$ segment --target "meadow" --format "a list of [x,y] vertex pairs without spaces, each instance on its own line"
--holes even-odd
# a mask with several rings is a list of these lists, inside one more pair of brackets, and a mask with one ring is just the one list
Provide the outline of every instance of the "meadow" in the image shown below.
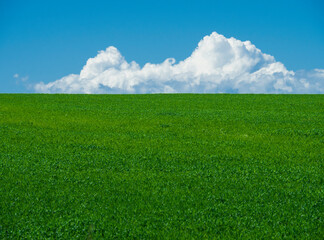
[[324,189],[323,165],[324,161],[324,95],[246,95],[212,94],[96,95],[0,94],[0,239],[323,239]]

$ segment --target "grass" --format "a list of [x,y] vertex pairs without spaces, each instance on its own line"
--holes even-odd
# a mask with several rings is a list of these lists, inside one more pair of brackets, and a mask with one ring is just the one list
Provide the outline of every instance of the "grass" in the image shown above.
[[324,190],[323,184],[324,114],[324,95],[195,95],[191,94],[159,95],[74,95],[0,94],[0,239],[234,239],[323,239]]

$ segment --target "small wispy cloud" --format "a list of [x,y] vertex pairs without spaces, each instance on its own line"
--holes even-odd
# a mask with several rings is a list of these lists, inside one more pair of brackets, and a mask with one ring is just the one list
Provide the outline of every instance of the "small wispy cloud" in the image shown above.
[[128,63],[118,50],[112,46],[103,51],[98,52],[97,56],[89,59],[79,74],[71,74],[53,82],[47,83],[40,82],[34,86],[35,92],[54,93],[221,93],[324,93],[324,69],[315,69],[311,71],[289,71],[281,62],[277,62],[273,56],[264,53],[249,41],[241,41],[234,38],[227,38],[215,32],[203,38],[191,55],[186,59],[177,63],[174,58],[169,58],[159,64],[146,63],[142,68],[134,61]]
[[25,82],[30,78],[27,76],[23,77],[21,79],[22,82]]
[[29,77],[30,76],[21,76],[17,73],[16,72],[13,76],[13,78],[17,79],[16,80],[16,84],[18,84],[22,82],[22,83],[26,83],[28,81]]

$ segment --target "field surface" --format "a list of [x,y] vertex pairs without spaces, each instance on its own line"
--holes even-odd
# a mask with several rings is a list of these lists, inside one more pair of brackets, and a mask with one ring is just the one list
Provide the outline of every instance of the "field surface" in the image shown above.
[[56,95],[0,94],[0,239],[272,239],[323,239],[324,186],[324,95],[194,95],[190,94],[160,95]]

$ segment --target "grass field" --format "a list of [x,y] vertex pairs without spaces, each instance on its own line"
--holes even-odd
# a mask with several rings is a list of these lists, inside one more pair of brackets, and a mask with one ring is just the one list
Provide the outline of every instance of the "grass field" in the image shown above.
[[0,94],[0,239],[207,239],[281,239],[323,239],[324,189],[324,95],[194,95],[190,94],[170,95],[56,95]]

